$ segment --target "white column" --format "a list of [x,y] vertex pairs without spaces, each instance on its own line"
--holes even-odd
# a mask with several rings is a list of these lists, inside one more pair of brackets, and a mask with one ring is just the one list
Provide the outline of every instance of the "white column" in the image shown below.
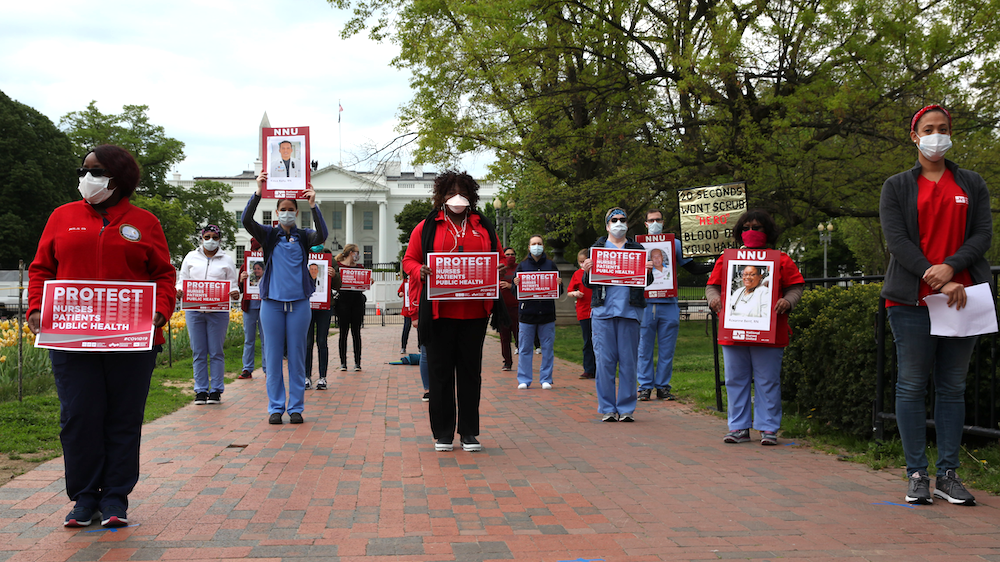
[[389,261],[386,252],[388,248],[387,227],[388,216],[387,209],[387,201],[379,201],[379,230],[378,253],[378,263],[385,263]]
[[342,243],[345,247],[349,243],[355,243],[353,231],[354,227],[354,220],[353,222],[354,215],[353,202],[347,201],[345,204],[345,211],[344,224],[345,230],[344,235],[344,239]]

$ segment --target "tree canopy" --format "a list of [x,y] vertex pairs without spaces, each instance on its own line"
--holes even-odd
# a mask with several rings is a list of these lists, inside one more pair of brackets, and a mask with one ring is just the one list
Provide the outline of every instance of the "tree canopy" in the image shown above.
[[80,166],[81,160],[75,156],[69,138],[48,118],[35,109],[11,99],[0,91],[0,210],[0,225],[0,269],[17,269],[19,260],[24,260],[26,265],[33,260],[39,239],[49,216],[56,207],[79,198],[75,169]]
[[943,103],[955,116],[955,147],[949,157],[983,174],[991,185],[1000,173],[995,157],[1000,98],[992,93],[1000,86],[1000,30],[993,20],[1000,1],[828,0],[516,0],[473,2],[454,0],[329,0],[333,5],[355,11],[344,35],[367,31],[375,39],[390,39],[401,48],[394,64],[411,72],[415,96],[401,109],[402,129],[420,133],[415,159],[447,166],[467,151],[493,151],[499,156],[491,173],[516,185],[518,205],[542,214],[552,231],[574,236],[581,244],[593,239],[605,209],[616,204],[632,211],[631,222],[641,222],[641,211],[652,205],[664,209],[667,222],[676,220],[676,189],[739,180],[748,181],[751,206],[769,209],[785,229],[831,217],[876,217],[880,186],[888,176],[911,167],[916,155],[908,136],[910,115],[927,103]]

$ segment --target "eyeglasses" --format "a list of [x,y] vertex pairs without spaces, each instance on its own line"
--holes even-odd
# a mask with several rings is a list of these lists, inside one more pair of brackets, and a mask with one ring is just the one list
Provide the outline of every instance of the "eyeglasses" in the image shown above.
[[663,218],[654,218],[652,219],[647,219],[646,223],[647,222],[650,223],[663,223]]
[[608,222],[611,223],[617,223],[622,222],[620,223],[624,223],[628,220],[624,217],[611,217]]
[[760,231],[764,230],[764,227],[759,225],[751,226],[747,225],[749,226],[743,226],[742,229],[743,233],[751,230],[756,231]]
[[102,177],[106,175],[110,178],[112,177],[110,171],[105,169],[99,168],[85,168],[81,167],[77,169],[78,177],[84,177],[88,172],[94,177]]

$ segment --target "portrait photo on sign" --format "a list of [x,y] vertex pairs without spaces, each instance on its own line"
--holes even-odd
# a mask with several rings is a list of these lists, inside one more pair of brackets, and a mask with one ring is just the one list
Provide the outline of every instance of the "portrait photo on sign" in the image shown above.
[[326,302],[327,289],[328,285],[328,263],[324,260],[309,259],[308,267],[310,278],[316,289],[310,297],[310,302]]
[[252,261],[248,270],[248,282],[250,287],[257,287],[264,273],[264,262],[260,261]]
[[675,284],[673,273],[673,246],[672,242],[643,242],[642,245],[646,248],[647,256],[647,260],[652,262],[653,266],[652,272],[653,282],[645,288],[649,291],[666,290],[670,290],[674,288]]
[[749,329],[765,331],[769,330],[773,304],[772,299],[772,284],[770,274],[773,270],[774,264],[767,261],[732,261],[727,271],[727,296],[724,314],[724,327],[732,329]]
[[297,178],[304,178],[304,171],[302,161],[302,149],[303,141],[301,137],[269,137],[268,147],[270,155],[269,160],[270,167],[268,181]]

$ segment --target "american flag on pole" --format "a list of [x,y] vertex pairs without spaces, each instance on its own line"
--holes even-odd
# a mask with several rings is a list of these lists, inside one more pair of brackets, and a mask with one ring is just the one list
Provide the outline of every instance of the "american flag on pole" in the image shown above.
[[338,116],[338,123],[342,122],[341,121],[341,117],[340,112],[341,114],[344,110],[341,104],[338,102],[339,109]]

